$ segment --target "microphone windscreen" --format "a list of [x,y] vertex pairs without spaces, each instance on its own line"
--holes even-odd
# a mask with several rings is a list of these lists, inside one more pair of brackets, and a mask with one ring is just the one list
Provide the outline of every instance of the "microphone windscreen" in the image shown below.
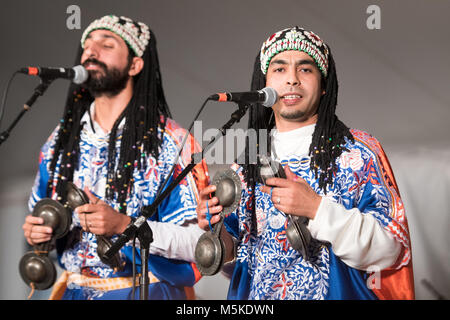
[[266,97],[265,101],[261,103],[263,106],[268,107],[272,107],[276,102],[278,98],[277,93],[274,88],[268,87],[266,87],[261,90],[262,91],[264,92]]
[[74,77],[72,81],[76,84],[81,84],[85,82],[89,78],[89,74],[87,70],[81,65],[78,65],[72,68],[73,69],[75,73]]

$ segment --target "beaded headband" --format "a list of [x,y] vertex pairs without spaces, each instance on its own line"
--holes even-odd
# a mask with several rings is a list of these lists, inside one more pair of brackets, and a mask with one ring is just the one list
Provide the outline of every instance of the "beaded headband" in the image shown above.
[[142,57],[150,38],[150,32],[148,26],[141,22],[136,22],[124,16],[119,17],[114,15],[108,15],[94,21],[87,27],[82,36],[81,43],[82,48],[84,48],[84,43],[90,32],[100,29],[105,29],[113,32],[120,36],[131,49],[138,57]]
[[282,30],[270,36],[262,45],[260,54],[261,70],[263,74],[266,74],[271,59],[278,53],[289,50],[296,50],[305,52],[313,58],[324,77],[327,77],[328,67],[328,57],[329,51],[327,45],[315,34],[311,31],[307,31],[302,28],[294,27]]

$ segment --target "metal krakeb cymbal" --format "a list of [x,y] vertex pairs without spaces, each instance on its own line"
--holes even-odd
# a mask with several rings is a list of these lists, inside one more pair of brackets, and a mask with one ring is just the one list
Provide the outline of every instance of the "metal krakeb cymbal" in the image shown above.
[[76,207],[89,203],[89,199],[83,190],[79,189],[74,183],[68,181],[67,186],[67,204],[73,211]]
[[311,241],[312,237],[310,232],[307,228],[307,223],[308,219],[304,217],[294,217],[290,215],[288,218],[289,220],[288,226],[286,229],[286,235],[290,244],[292,248],[301,253],[305,260],[309,260],[309,248]]
[[197,267],[202,275],[206,276],[210,276],[216,274],[221,268],[224,262],[225,256],[225,249],[224,244],[220,236],[216,232],[217,229],[220,235],[221,226],[218,228],[214,228],[213,231],[208,231],[203,234],[199,239],[196,246],[195,251],[195,258]]
[[40,217],[44,220],[43,225],[51,227],[53,231],[52,239],[49,241],[34,245],[35,251],[26,253],[21,259],[19,263],[19,272],[24,282],[29,286],[38,290],[45,290],[51,287],[56,280],[56,270],[54,265],[48,256],[48,252],[51,247],[51,241],[57,239],[64,237],[69,231],[72,220],[71,212],[59,202],[48,198],[44,198],[37,202],[33,209],[32,216],[36,217]]
[[220,233],[223,226],[225,216],[234,211],[239,205],[242,189],[241,182],[237,174],[231,168],[223,171],[219,171],[213,178],[212,184],[216,186],[216,190],[214,194],[219,200],[219,204],[224,208],[219,214],[221,219],[217,224],[213,226],[213,229],[204,233],[198,241],[195,250],[195,258],[198,269],[202,275],[210,276],[215,274],[220,270],[224,263],[226,252],[224,242],[220,237]]
[[216,186],[216,190],[213,195],[219,199],[219,203],[223,208],[222,212],[224,216],[226,216],[238,208],[241,197],[242,185],[241,181],[239,177],[235,171],[231,169],[225,169],[227,170],[220,171],[216,173],[211,184]]
[[106,237],[105,236],[97,235],[97,253],[100,259],[104,264],[108,265],[114,269],[121,271],[123,268],[120,257],[120,256],[118,251],[114,256],[109,259],[105,258],[105,253],[111,248],[112,244],[110,240]]
[[[303,256],[307,261],[309,258],[309,246],[312,238],[310,232],[307,228],[308,219],[304,217],[298,217],[287,214],[288,226],[286,229],[286,235],[291,246]],[[259,164],[259,183],[265,184],[267,179],[275,177],[287,179],[283,168],[279,162],[265,155],[258,155]]]
[[45,290],[49,288],[53,285],[56,280],[57,273],[54,264],[46,254],[41,255],[37,253],[33,252],[27,252],[21,259],[19,265],[19,271],[21,276],[23,280],[28,286],[33,287],[38,290]]
[[[109,249],[112,245],[110,239],[105,236],[100,235],[96,235],[97,243],[97,253],[101,261],[114,269],[121,270],[123,269],[121,262],[120,256],[118,251],[111,259],[106,260],[104,256]],[[77,207],[89,203],[89,199],[84,191],[79,188],[72,182],[67,182],[67,203],[69,207],[73,210]]]
[[57,239],[61,238],[66,235],[69,230],[72,220],[71,212],[60,203],[57,201],[49,198],[45,198],[39,201],[38,201],[33,209],[32,215],[36,217],[41,217],[44,221],[43,225],[51,227],[53,230],[53,236]]

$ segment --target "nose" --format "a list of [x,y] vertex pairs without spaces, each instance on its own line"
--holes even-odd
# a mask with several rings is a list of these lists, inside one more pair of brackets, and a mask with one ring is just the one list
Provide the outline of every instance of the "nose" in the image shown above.
[[296,71],[295,68],[293,68],[287,72],[287,77],[286,81],[288,85],[295,86],[301,85],[300,84],[300,80]]
[[90,45],[85,46],[83,53],[83,56],[85,59],[90,58],[98,58],[98,50],[97,46],[93,43],[88,44]]

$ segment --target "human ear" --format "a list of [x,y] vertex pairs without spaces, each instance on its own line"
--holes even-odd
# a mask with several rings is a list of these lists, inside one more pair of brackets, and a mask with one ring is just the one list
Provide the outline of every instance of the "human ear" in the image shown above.
[[134,76],[140,73],[141,70],[143,69],[144,63],[143,59],[140,57],[133,57],[133,60],[128,73],[130,76]]

